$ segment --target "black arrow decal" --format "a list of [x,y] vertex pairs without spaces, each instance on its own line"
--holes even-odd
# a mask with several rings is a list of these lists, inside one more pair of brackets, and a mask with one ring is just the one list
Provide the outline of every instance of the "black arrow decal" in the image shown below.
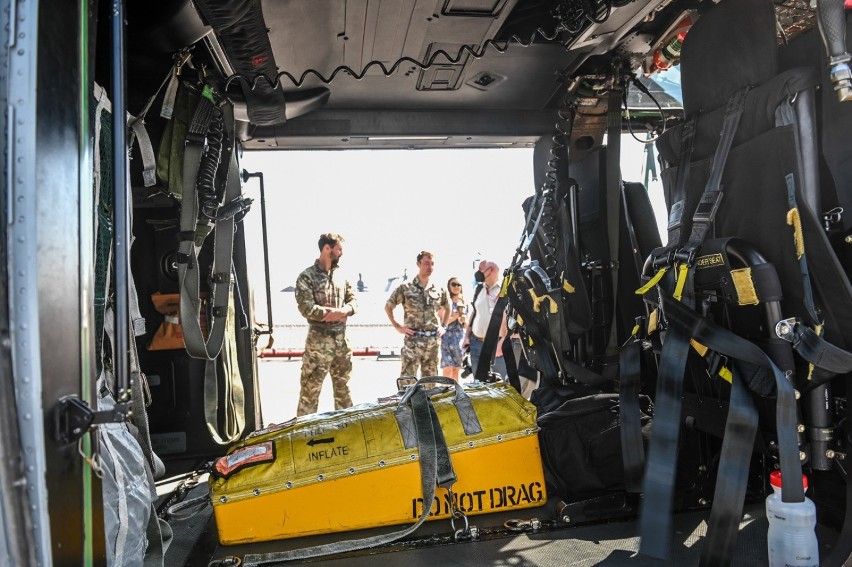
[[312,446],[320,444],[329,444],[334,443],[334,438],[332,437],[333,438],[316,439],[312,439],[306,443],[308,446]]

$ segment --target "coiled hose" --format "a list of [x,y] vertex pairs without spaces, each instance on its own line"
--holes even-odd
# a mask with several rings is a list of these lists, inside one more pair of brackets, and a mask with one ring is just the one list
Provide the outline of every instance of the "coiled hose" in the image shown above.
[[196,191],[199,204],[199,214],[211,222],[215,222],[220,204],[220,200],[215,187],[215,180],[221,160],[225,128],[223,111],[213,104],[212,116],[206,138],[206,146],[202,156],[196,181]]

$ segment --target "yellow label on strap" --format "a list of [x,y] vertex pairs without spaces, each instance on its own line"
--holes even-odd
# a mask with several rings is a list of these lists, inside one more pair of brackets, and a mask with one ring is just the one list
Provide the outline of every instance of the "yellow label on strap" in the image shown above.
[[709,349],[704,345],[700,343],[694,339],[690,339],[690,343],[693,348],[700,356],[704,357],[707,353]]
[[667,271],[669,267],[663,267],[645,284],[634,292],[639,295],[643,295],[649,291],[652,288],[658,284]]
[[648,331],[647,331],[649,335],[657,330],[658,326],[659,314],[659,308],[655,308],[649,315],[648,322]]
[[723,379],[730,383],[732,383],[733,377],[732,372],[725,366],[723,366],[719,371],[719,376]]
[[575,292],[575,288],[566,280],[563,280],[563,284],[562,287],[564,291],[570,294]]
[[744,268],[731,271],[732,281],[736,289],[738,296],[738,301],[739,305],[756,305],[760,303],[752,277],[751,268]]
[[637,336],[640,330],[640,325],[636,324],[633,328],[631,332],[631,336]]
[[793,227],[794,235],[794,241],[797,257],[800,260],[805,251],[804,248],[803,234],[800,216],[799,212],[797,208],[793,208],[788,211],[786,218],[787,224]]

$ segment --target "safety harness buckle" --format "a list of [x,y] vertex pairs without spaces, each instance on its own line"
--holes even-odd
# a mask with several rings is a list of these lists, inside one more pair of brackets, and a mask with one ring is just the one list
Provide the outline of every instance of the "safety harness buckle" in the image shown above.
[[776,323],[775,328],[775,333],[779,338],[795,345],[799,340],[796,333],[796,328],[799,323],[798,318],[794,317],[793,318],[783,319]]
[[672,256],[673,256],[674,261],[684,263],[689,266],[693,266],[699,248],[682,248],[673,252]]
[[667,248],[653,258],[652,263],[654,271],[658,271],[663,268],[674,266],[676,250]]
[[185,264],[190,270],[194,267],[190,256],[192,255],[178,252],[175,255],[175,259],[176,263],[181,264]]
[[225,272],[212,273],[208,281],[212,284],[230,284],[232,280],[231,275],[231,271]]

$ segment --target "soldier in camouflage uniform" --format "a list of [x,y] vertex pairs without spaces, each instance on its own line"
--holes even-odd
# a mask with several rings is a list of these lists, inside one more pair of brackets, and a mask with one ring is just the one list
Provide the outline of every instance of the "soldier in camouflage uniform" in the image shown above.
[[[402,362],[401,376],[416,376],[419,367],[421,372],[420,377],[436,376],[441,337],[445,331],[445,324],[450,312],[450,307],[447,292],[429,281],[434,267],[433,254],[424,250],[417,257],[418,275],[409,282],[402,284],[394,290],[385,305],[385,310],[394,328],[405,336],[404,345],[401,352]],[[393,309],[401,303],[404,307],[404,325],[399,325],[394,318]]]
[[351,359],[352,351],[345,335],[347,318],[356,312],[357,304],[349,281],[335,279],[335,271],[343,251],[343,238],[337,234],[330,233],[321,235],[319,241],[320,256],[313,265],[304,270],[297,279],[295,294],[299,311],[308,320],[309,328],[302,360],[300,398],[297,410],[297,416],[316,412],[320,393],[326,374],[330,372],[334,394],[335,410],[353,406],[348,385],[352,366]]

